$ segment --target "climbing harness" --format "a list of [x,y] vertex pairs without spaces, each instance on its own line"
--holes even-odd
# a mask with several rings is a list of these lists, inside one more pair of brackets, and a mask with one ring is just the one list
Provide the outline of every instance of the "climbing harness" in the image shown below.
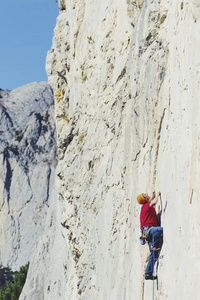
[[[155,260],[154,262],[155,258],[155,252],[154,247],[152,251],[153,251],[153,298],[152,299],[154,300],[154,268]],[[154,245],[154,235],[153,237],[153,247]]]
[[142,229],[142,237],[143,239],[147,239],[149,235],[150,229],[151,231],[152,226],[144,226]]
[[140,239],[140,241],[141,245],[145,245],[147,241],[147,239],[149,235],[150,229],[151,231],[152,226],[144,226],[141,230],[141,235],[139,239]]

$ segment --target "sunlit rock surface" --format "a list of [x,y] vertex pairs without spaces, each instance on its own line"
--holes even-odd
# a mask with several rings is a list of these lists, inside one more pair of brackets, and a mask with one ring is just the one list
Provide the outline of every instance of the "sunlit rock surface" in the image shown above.
[[[200,295],[198,286],[200,279],[200,247],[199,232],[200,218],[199,195],[200,173],[199,165],[200,125],[199,120],[200,72],[200,1],[147,0],[143,1],[90,0],[74,1],[60,1],[60,12],[54,34],[52,48],[47,57],[47,73],[55,94],[56,118],[58,142],[57,190],[59,194],[59,200],[55,206],[54,229],[48,231],[31,264],[27,282],[20,299],[33,300],[37,299],[126,300],[152,298],[153,283],[144,281],[145,262],[148,256],[148,247],[140,245],[139,213],[141,209],[136,202],[136,196],[142,192],[150,192],[155,189],[162,192],[162,225],[164,229],[163,259],[159,262],[158,279],[154,286],[155,299],[198,299]],[[46,239],[53,242],[52,247],[45,247]]]

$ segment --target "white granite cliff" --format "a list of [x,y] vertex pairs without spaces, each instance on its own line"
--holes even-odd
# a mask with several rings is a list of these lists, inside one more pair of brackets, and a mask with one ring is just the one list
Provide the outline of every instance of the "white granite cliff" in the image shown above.
[[54,193],[55,185],[56,147],[56,140],[54,110],[54,101],[52,89],[47,82],[35,82],[10,91],[0,91],[0,237],[0,264],[4,266],[8,266],[15,270],[19,270],[20,266],[24,265],[30,260],[43,231],[47,212]]
[[59,201],[52,202],[46,232],[31,263],[26,285],[20,299],[35,300],[73,299],[90,300],[115,300],[152,299],[152,282],[144,282],[144,266],[148,255],[148,247],[140,245],[139,213],[140,209],[135,197],[142,192],[150,192],[155,189],[162,192],[162,224],[164,231],[163,258],[158,265],[158,280],[155,284],[155,299],[183,299],[192,300],[200,297],[198,286],[200,279],[200,228],[200,188],[200,124],[199,120],[200,102],[200,0],[148,0],[144,1],[134,0],[72,0],[60,1],[60,12],[54,34],[52,48],[47,57],[47,71],[50,83],[53,88],[56,102],[56,121],[58,142],[57,190],[59,194]]

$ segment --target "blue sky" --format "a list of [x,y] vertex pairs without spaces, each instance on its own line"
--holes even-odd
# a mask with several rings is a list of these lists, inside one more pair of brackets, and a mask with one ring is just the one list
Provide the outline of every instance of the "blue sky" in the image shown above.
[[53,0],[0,0],[0,89],[13,89],[32,82],[35,81],[47,81],[47,77],[45,67],[47,51],[51,49],[54,28],[56,24],[56,19],[59,13],[58,4]]

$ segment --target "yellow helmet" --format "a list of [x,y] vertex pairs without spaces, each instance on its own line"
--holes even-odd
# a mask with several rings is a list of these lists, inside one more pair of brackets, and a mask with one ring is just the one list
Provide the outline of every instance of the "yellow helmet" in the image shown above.
[[138,203],[142,205],[142,204],[146,203],[146,201],[144,197],[143,193],[142,193],[138,195],[137,199]]

